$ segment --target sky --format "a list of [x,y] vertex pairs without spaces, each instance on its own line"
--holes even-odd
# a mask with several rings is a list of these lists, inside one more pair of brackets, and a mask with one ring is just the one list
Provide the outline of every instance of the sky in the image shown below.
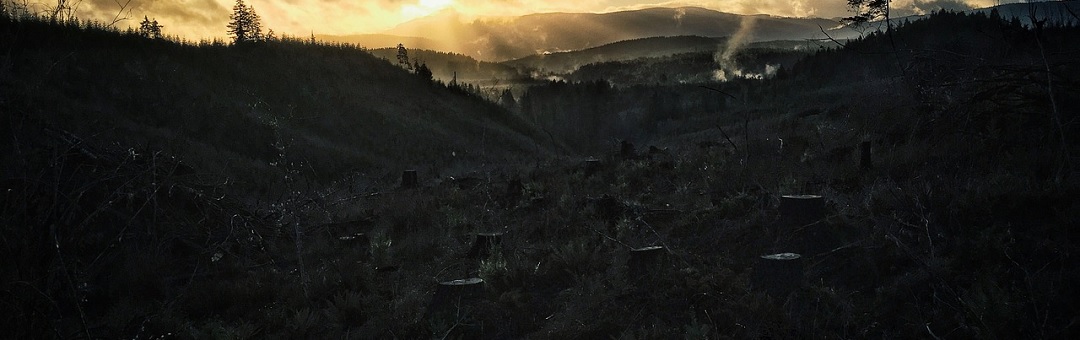
[[[834,18],[850,15],[845,0],[559,0],[364,0],[243,0],[247,4],[252,6],[262,19],[264,28],[272,29],[277,33],[305,37],[311,34],[332,34],[336,35],[378,33],[410,20],[445,11],[455,11],[464,18],[496,16],[510,16],[548,12],[586,12],[599,13],[655,7],[695,6],[739,14],[768,14],[777,16]],[[112,23],[114,18],[128,18],[115,23],[120,28],[137,26],[144,16],[157,20],[163,26],[163,33],[194,41],[225,37],[229,15],[236,0],[65,0],[76,6],[77,17]],[[961,9],[986,7],[1005,2],[1015,2],[1019,0],[893,0],[894,16],[928,13],[938,8]],[[37,2],[38,9],[56,4],[55,0]]]

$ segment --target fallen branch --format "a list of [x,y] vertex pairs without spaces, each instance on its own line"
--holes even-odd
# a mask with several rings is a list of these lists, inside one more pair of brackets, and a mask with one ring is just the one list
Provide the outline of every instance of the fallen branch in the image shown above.
[[726,133],[724,129],[718,124],[716,126],[720,131],[725,139],[729,142],[736,152],[738,152],[738,150],[737,146],[730,138]]

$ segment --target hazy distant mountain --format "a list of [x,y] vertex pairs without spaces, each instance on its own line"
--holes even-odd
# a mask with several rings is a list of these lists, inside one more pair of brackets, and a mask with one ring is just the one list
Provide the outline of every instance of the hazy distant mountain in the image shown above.
[[[733,36],[742,28],[747,30],[746,40],[753,41],[786,40],[824,37],[820,30],[841,26],[836,20],[815,18],[788,18],[763,15],[745,16],[692,7],[676,8],[656,8],[599,14],[583,13],[555,13],[535,14],[516,17],[465,19],[454,12],[444,12],[405,23],[384,33],[399,36],[420,36],[453,46],[449,51],[470,55],[480,60],[495,61],[516,59],[536,54],[586,49],[620,41],[662,36],[688,36],[721,37]],[[835,37],[844,38],[857,34],[846,28],[830,32]]]

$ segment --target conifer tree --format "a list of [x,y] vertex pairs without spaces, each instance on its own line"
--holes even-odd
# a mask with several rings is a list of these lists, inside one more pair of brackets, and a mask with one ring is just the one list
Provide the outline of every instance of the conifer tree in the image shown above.
[[424,63],[415,65],[415,73],[423,79],[429,82],[434,81],[433,74],[430,68]]
[[880,19],[884,19],[887,25],[887,29],[891,32],[890,13],[890,4],[891,0],[846,0],[850,9],[855,15],[841,19],[842,21],[856,26]]
[[145,37],[153,39],[158,39],[162,38],[162,34],[161,30],[162,26],[158,23],[156,19],[151,21],[148,17],[144,16],[144,20],[140,24],[139,33]]
[[259,41],[263,40],[261,22],[260,18],[253,8],[247,5],[241,0],[237,0],[234,6],[233,11],[230,17],[230,21],[227,26],[229,35],[233,38],[234,43],[242,43]]
[[499,100],[499,104],[509,109],[517,108],[517,103],[510,88],[503,90]]
[[254,9],[254,8],[249,6],[248,9],[252,18],[250,28],[251,36],[253,41],[263,41],[264,39],[263,32],[262,34],[261,18]]
[[404,45],[399,43],[397,47],[397,55],[398,63],[408,69],[411,69],[409,62],[408,52]]

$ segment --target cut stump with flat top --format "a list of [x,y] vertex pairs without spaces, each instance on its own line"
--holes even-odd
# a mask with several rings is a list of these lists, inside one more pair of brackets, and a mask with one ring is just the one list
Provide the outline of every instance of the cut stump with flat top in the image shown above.
[[509,180],[508,179],[506,193],[507,200],[512,202],[516,201],[521,198],[524,188],[523,181],[519,178],[514,178]]
[[861,143],[861,149],[860,168],[863,170],[870,170],[873,166],[872,160],[871,145],[871,141],[865,141]]
[[491,233],[478,233],[472,247],[470,249],[466,255],[467,258],[476,259],[485,258],[491,255],[493,250],[499,246],[503,233],[499,232],[493,232]]
[[364,233],[354,233],[350,235],[339,236],[338,239],[344,246],[349,247],[353,247],[359,249],[363,258],[367,258],[370,254],[370,238]]
[[591,158],[585,161],[584,168],[584,175],[587,177],[591,176],[599,171],[601,166],[601,162],[599,159]]
[[596,200],[596,208],[600,218],[603,220],[613,224],[617,222],[624,215],[626,208],[620,201],[620,200],[610,195],[606,194]]
[[627,141],[623,140],[621,143],[620,152],[620,156],[624,159],[635,159],[637,156],[635,148],[633,144]]
[[785,195],[780,198],[779,212],[781,217],[781,227],[788,231],[821,221],[825,218],[825,201],[823,197],[818,195]]
[[440,282],[437,286],[428,311],[428,315],[433,315],[446,312],[451,312],[466,307],[477,300],[483,298],[484,288],[484,280],[480,278],[469,278]]
[[638,248],[630,250],[630,255],[627,261],[628,272],[631,277],[641,277],[646,276],[655,271],[658,267],[665,250],[664,246],[651,246],[649,247]]
[[752,287],[756,290],[762,291],[771,296],[781,298],[798,289],[802,286],[804,277],[803,260],[801,254],[789,253],[777,253],[779,254],[764,255],[759,257],[756,262],[754,267],[752,279]]
[[414,188],[418,186],[418,176],[416,170],[404,170],[402,174],[401,185],[402,188]]

